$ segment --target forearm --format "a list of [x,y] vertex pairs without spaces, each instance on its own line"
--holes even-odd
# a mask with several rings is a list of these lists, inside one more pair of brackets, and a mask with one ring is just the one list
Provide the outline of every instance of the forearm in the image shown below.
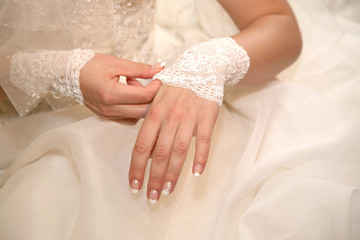
[[[228,10],[241,32],[233,36],[237,43],[243,47],[247,52],[251,60],[249,71],[244,78],[240,82],[240,84],[258,84],[272,79],[281,71],[293,63],[301,53],[302,43],[300,32],[295,18],[290,8],[285,1],[281,1],[278,7],[271,6],[271,8],[260,11],[251,15],[251,13],[243,14],[243,11]],[[225,9],[234,7],[234,1],[223,1],[222,3]],[[241,9],[243,9],[247,6],[242,6]]]

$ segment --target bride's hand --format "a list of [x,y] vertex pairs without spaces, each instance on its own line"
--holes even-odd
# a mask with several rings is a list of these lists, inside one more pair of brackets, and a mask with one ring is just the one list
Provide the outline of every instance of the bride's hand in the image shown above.
[[[134,78],[142,78],[146,79],[151,78],[162,69],[160,65],[153,67],[146,64],[133,62],[109,55],[97,54],[81,69],[80,76],[80,88],[82,92],[84,100],[84,104],[102,119],[111,120],[123,123],[135,124],[139,118],[144,118],[149,108],[149,104],[153,99],[156,93],[161,85],[161,81],[153,81],[145,87]],[[123,84],[118,82],[120,76],[126,76],[128,85]]]
[[147,189],[147,196],[151,203],[155,203],[159,198],[161,192],[166,195],[172,192],[176,184],[188,151],[191,139],[194,133],[196,137],[196,151],[192,171],[195,176],[200,175],[204,170],[205,165],[207,161],[210,145],[212,131],[216,121],[219,107],[217,103],[206,100],[198,97],[190,90],[166,85],[162,85],[157,94],[144,121],[139,133],[133,150],[129,175],[129,181],[132,191],[135,192],[141,188],[143,184],[145,168],[150,157],[152,156],[152,160],[149,179]]

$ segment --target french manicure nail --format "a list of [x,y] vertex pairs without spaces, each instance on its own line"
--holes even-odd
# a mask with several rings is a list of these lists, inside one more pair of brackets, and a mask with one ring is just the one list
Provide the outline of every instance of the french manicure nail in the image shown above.
[[139,191],[139,187],[140,185],[138,180],[137,179],[133,179],[130,186],[131,192],[135,194],[136,193]]
[[202,171],[202,165],[198,164],[196,166],[195,164],[194,172],[194,176],[198,177],[199,176],[201,175]]
[[169,195],[171,190],[172,185],[171,182],[167,181],[166,183],[165,181],[164,187],[162,193],[165,195]]
[[161,68],[165,66],[166,64],[166,62],[160,62],[158,63],[157,63],[151,66],[151,68],[154,68],[152,69],[157,68]]
[[149,196],[149,201],[151,204],[155,204],[158,200],[158,191],[156,190],[151,190]]

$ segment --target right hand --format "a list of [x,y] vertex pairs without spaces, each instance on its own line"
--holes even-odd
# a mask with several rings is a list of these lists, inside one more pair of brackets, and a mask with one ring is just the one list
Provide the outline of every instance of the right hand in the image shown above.
[[[151,82],[145,87],[135,78],[142,78],[146,79],[151,78],[157,73],[163,69],[159,66],[154,68],[150,65],[125,60],[114,56],[101,54],[97,54],[80,70],[80,87],[84,100],[84,104],[97,115],[102,119],[115,121],[120,123],[135,124],[139,118],[145,117],[149,107],[149,102],[150,104],[162,83],[157,80]],[[119,76],[123,76],[127,77],[127,85],[118,82]]]
[[132,156],[129,173],[129,180],[130,188],[135,192],[141,189],[143,185],[145,177],[145,170],[150,158],[152,158],[150,170],[147,185],[147,196],[151,203],[155,203],[159,200],[161,192],[166,195],[173,192],[186,158],[193,134],[196,133],[196,146],[193,164],[193,174],[197,176],[203,173],[208,158],[212,132],[218,115],[219,105],[215,102],[204,99],[199,97],[191,90],[179,87],[170,86],[163,84],[157,94],[143,123],[134,146]]

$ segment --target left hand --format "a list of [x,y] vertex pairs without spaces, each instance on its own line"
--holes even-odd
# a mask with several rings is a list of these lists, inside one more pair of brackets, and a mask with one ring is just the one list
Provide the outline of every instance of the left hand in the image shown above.
[[207,160],[209,152],[212,132],[217,118],[219,107],[217,103],[213,102],[197,97],[195,93],[187,89],[165,85],[162,85],[156,95],[140,130],[133,150],[129,174],[129,181],[131,189],[135,192],[142,188],[145,170],[149,159],[152,155],[152,160],[149,179],[147,189],[147,196],[152,204],[159,200],[161,191],[166,195],[172,192],[176,184],[187,154],[191,139],[195,131],[196,139],[196,150],[193,165],[193,172],[196,176],[201,174],[204,170]]
[[[135,78],[151,78],[157,73],[163,69],[160,64],[152,66],[142,63],[135,62],[109,55],[97,53],[90,61],[85,64],[80,73],[79,82],[85,105],[102,119],[115,121],[120,123],[135,124],[139,118],[145,117],[149,106],[161,85],[161,81],[152,81],[145,87]],[[125,76],[127,81],[127,85],[119,82],[119,76]]]

